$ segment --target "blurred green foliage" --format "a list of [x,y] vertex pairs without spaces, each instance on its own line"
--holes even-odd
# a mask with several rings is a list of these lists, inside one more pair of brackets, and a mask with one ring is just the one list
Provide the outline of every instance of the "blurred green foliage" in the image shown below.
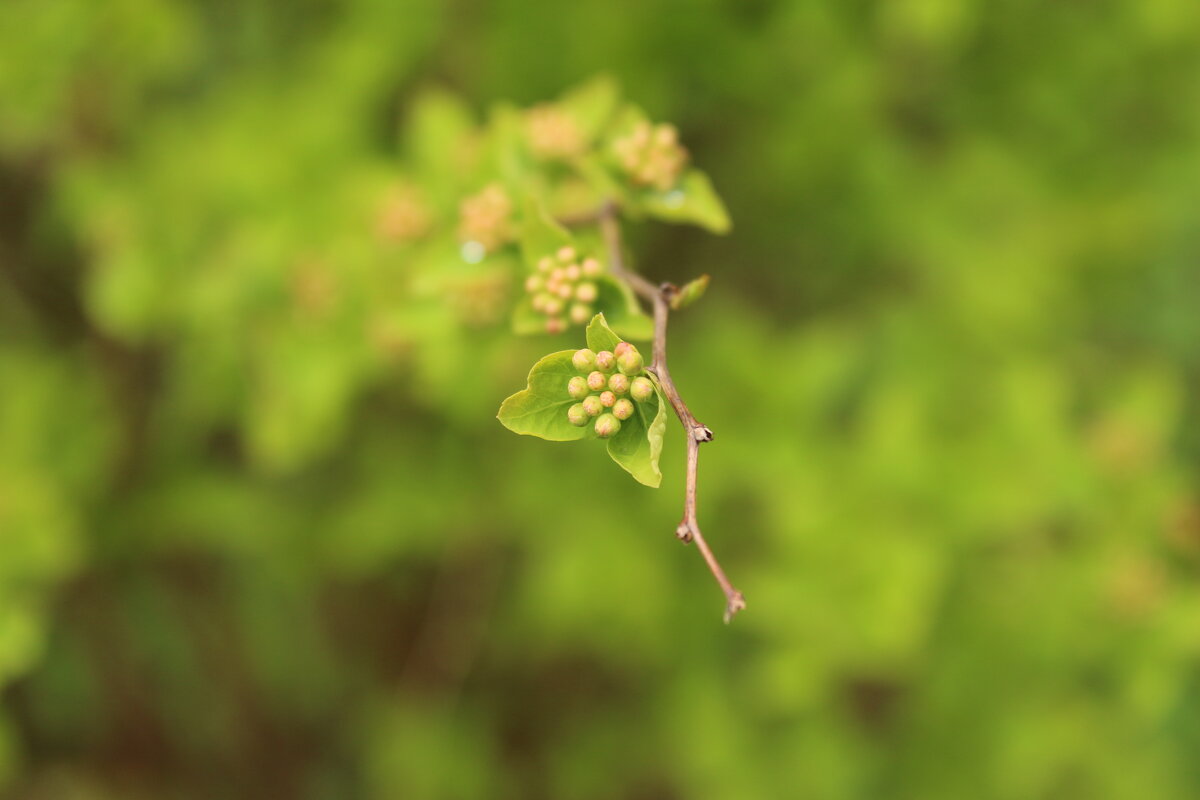
[[[677,0],[559,4],[357,0],[7,0],[0,10],[0,783],[13,798],[64,798],[1194,798],[1200,791],[1200,496],[1200,225],[1200,9],[1184,0],[1041,2]],[[496,102],[537,103],[602,70],[657,119],[672,120],[725,199],[737,226],[728,238],[649,222],[630,232],[639,265],[657,279],[714,278],[705,299],[672,321],[672,369],[693,410],[718,434],[701,464],[701,520],[750,605],[729,629],[720,624],[721,599],[695,553],[673,540],[683,483],[680,435],[668,429],[661,490],[638,487],[598,453],[511,436],[493,419],[498,403],[560,338],[515,339],[504,320],[478,325],[478,272],[416,280],[404,251],[381,242],[375,221],[389,186],[430,162],[403,132],[419,106],[454,126],[458,107],[417,102],[442,86],[462,94],[477,120]]]

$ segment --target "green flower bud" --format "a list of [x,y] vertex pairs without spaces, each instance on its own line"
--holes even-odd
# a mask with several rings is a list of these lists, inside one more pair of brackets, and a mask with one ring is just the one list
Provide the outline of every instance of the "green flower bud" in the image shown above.
[[607,372],[611,372],[616,364],[616,358],[612,352],[608,351],[601,351],[596,354],[596,361],[598,369]]
[[550,272],[554,267],[554,263],[551,257],[547,256],[539,260],[538,265],[539,272]]
[[592,316],[592,308],[588,305],[580,303],[574,303],[569,310],[569,316],[572,322],[579,325],[587,323]]
[[583,403],[576,403],[569,408],[567,412],[568,421],[574,426],[581,427],[587,424],[591,418],[585,409]]
[[608,438],[620,431],[621,423],[613,414],[604,414],[595,420],[594,430],[599,438]]
[[526,292],[535,293],[541,290],[543,286],[543,282],[540,276],[536,275],[531,275],[526,278],[525,285]]
[[566,330],[567,324],[561,317],[549,317],[545,324],[545,329],[548,334],[556,334],[561,333]]
[[630,380],[627,376],[620,373],[615,373],[608,379],[608,388],[617,395],[625,394],[630,389]]
[[636,348],[630,347],[630,349],[623,353],[618,360],[618,367],[623,374],[627,375],[638,375],[644,370],[644,361],[642,356]]
[[612,409],[612,414],[620,420],[624,421],[633,415],[634,411],[634,405],[628,398],[622,398],[617,400]]
[[613,407],[616,401],[616,395],[611,391],[605,391],[600,394],[599,398],[602,405],[607,408]]
[[590,392],[586,379],[582,376],[575,376],[568,381],[568,394],[572,399],[581,400],[587,396]]
[[598,295],[598,290],[596,284],[588,282],[584,282],[577,285],[575,292],[575,298],[582,302],[589,303],[596,301]]
[[572,363],[577,370],[582,373],[587,373],[595,370],[595,352],[589,349],[584,348],[576,351],[572,357]]
[[576,252],[574,248],[569,246],[564,246],[557,251],[558,260],[564,263],[568,263],[574,260],[576,256]]
[[541,310],[549,316],[554,316],[560,313],[563,309],[563,303],[558,297],[546,296],[546,300],[543,302]]
[[630,393],[633,398],[640,402],[649,399],[655,392],[654,386],[651,380],[646,377],[637,377],[632,380],[630,387]]
[[586,413],[591,417],[597,417],[604,411],[604,407],[601,402],[598,396],[593,395],[584,399],[580,404]]
[[635,347],[631,343],[623,341],[614,346],[613,354],[619,359],[626,352]]
[[587,258],[582,263],[581,267],[583,274],[589,277],[598,277],[603,271],[601,264],[594,258]]
[[593,391],[600,391],[604,389],[607,383],[607,377],[602,372],[594,371],[587,376],[587,386]]
[[564,270],[564,275],[567,280],[573,282],[578,281],[582,274],[581,266],[577,264],[569,264]]

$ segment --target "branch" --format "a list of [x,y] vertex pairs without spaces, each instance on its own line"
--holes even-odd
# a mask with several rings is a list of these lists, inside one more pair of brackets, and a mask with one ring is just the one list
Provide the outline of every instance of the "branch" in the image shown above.
[[733,586],[705,540],[697,521],[697,481],[699,445],[713,440],[713,432],[693,415],[679,393],[672,379],[667,365],[666,344],[667,326],[670,309],[669,301],[678,288],[668,282],[657,287],[642,276],[626,268],[623,259],[620,228],[615,204],[609,203],[601,208],[597,217],[608,252],[611,271],[616,277],[629,285],[634,292],[652,305],[654,318],[653,360],[648,369],[653,372],[687,434],[687,465],[684,515],[676,530],[677,537],[685,543],[694,541],[726,597],[725,622],[729,622],[733,615],[747,606],[742,593]]

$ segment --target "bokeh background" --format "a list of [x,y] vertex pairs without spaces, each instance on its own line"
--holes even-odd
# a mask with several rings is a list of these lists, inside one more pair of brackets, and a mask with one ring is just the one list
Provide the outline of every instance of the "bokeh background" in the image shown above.
[[[0,17],[0,795],[16,798],[556,798],[1193,798],[1200,795],[1200,221],[1200,9],[1188,0],[962,1],[576,0],[555,5],[514,0],[6,0]],[[726,628],[720,595],[696,552],[673,539],[682,496],[682,438],[669,428],[662,489],[639,487],[600,452],[510,435],[493,416],[537,356],[575,341],[513,338],[503,325],[469,325],[435,307],[411,330],[374,326],[371,292],[407,266],[375,236],[376,185],[400,168],[407,111],[432,86],[458,93],[481,119],[494,101],[536,103],[597,72],[611,73],[654,118],[672,120],[730,207],[732,235],[650,223],[630,231],[639,265],[657,279],[713,275],[708,296],[672,322],[672,371],[694,411],[718,433],[701,461],[701,522],[750,607]]]

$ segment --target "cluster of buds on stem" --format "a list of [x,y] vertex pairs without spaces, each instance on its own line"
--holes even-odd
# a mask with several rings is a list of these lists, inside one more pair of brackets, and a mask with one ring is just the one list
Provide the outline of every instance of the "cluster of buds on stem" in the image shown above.
[[687,151],[678,142],[677,128],[669,124],[652,125],[644,121],[638,123],[630,133],[614,142],[613,149],[621,167],[636,183],[665,191],[676,184],[688,158]]
[[582,154],[587,144],[582,131],[573,117],[551,104],[544,104],[531,108],[526,115],[526,132],[530,148],[535,157],[544,160],[568,160]]
[[513,202],[500,184],[492,183],[475,195],[465,198],[460,205],[459,239],[465,243],[475,242],[487,253],[495,251],[514,237],[514,228],[512,219]]
[[636,403],[647,401],[655,392],[653,383],[645,374],[644,360],[637,348],[626,342],[621,342],[611,351],[595,352],[587,348],[576,351],[572,358],[573,365],[580,374],[569,379],[566,391],[572,399],[578,401],[567,410],[567,417],[571,424],[580,427],[591,423],[598,438],[609,438],[620,430],[622,422],[630,418],[636,410]]
[[579,325],[585,324],[594,315],[594,304],[598,297],[598,287],[595,281],[603,272],[603,268],[597,259],[591,257],[580,259],[572,246],[563,246],[555,254],[545,256],[538,261],[537,271],[526,278],[525,289],[531,296],[532,309],[546,317],[545,330],[551,334],[563,332],[569,323]]

